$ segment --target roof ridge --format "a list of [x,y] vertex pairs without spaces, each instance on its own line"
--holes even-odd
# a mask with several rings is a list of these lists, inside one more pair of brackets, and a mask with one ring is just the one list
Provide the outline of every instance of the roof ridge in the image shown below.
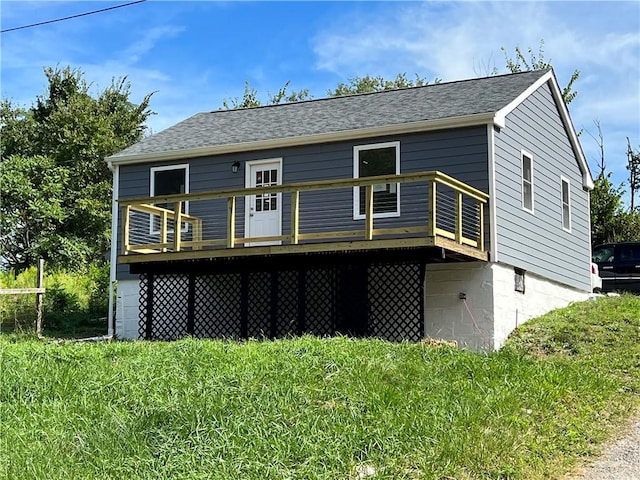
[[406,91],[430,88],[441,86],[499,78],[504,77],[517,76],[527,74],[539,73],[543,74],[553,69],[547,68],[517,72],[513,72],[496,75],[489,75],[482,77],[476,77],[457,80],[451,80],[446,82],[428,83],[425,85],[396,88],[372,92],[365,92],[335,96],[330,96],[299,101],[274,104],[262,105],[250,107],[228,109],[220,108],[216,110],[199,112],[195,115],[245,111],[265,109],[293,105],[306,104],[341,99],[370,96],[373,95],[388,94],[401,91]]

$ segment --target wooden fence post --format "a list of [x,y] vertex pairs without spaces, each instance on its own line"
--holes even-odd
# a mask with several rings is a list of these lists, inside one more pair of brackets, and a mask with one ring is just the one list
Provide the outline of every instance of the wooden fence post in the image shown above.
[[40,338],[42,330],[43,306],[44,294],[42,289],[44,288],[44,284],[43,280],[44,274],[44,259],[38,259],[37,278],[37,283],[36,288],[39,290],[36,294],[36,310],[37,314],[36,323],[36,335]]

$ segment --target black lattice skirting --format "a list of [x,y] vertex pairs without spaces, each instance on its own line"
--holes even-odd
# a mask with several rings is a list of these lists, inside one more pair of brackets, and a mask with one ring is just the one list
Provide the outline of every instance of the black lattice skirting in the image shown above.
[[189,336],[200,338],[275,338],[305,334],[328,336],[338,334],[377,337],[393,341],[417,341],[423,338],[424,318],[424,264],[416,262],[386,264],[344,265],[321,268],[276,271],[209,274],[183,273],[163,274],[145,273],[140,276],[139,336],[146,339],[171,340]]

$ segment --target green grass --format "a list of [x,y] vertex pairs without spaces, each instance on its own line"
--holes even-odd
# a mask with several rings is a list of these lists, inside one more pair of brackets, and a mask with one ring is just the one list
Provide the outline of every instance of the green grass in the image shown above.
[[527,479],[558,478],[580,458],[597,452],[598,445],[640,405],[640,298],[628,296],[578,304],[525,324],[502,351],[488,355],[423,344],[395,344],[374,340],[304,338],[261,342],[236,342],[185,340],[177,342],[61,343],[8,335],[0,339],[0,478],[100,479],[354,479],[369,466],[377,479]]

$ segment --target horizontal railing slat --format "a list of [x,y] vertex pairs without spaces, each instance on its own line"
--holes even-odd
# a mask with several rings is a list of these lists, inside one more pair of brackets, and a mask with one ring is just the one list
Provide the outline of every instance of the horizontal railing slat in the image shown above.
[[[433,171],[361,178],[350,178],[286,184],[252,188],[232,189],[195,193],[123,199],[119,200],[124,216],[122,228],[122,248],[124,256],[130,253],[170,255],[187,249],[194,251],[211,248],[228,250],[232,257],[237,246],[247,246],[258,250],[264,243],[277,242],[283,246],[289,245],[296,246],[296,251],[307,246],[319,248],[317,243],[308,241],[319,241],[327,244],[356,242],[383,242],[380,236],[397,236],[397,242],[390,244],[388,238],[383,241],[385,245],[403,246],[403,238],[420,237],[437,241],[438,237],[459,245],[484,251],[483,204],[487,203],[489,195],[441,172]],[[300,216],[305,210],[305,197],[299,192],[335,189],[351,189],[355,187],[367,187],[367,207],[365,211],[365,229],[300,232]],[[238,237],[235,232],[236,214],[236,198],[248,196],[291,193],[291,231],[286,234],[257,237]],[[424,206],[424,225],[374,228],[373,185],[410,183],[423,182],[430,191]],[[204,224],[206,216],[196,216],[182,213],[186,208],[186,202],[192,203],[214,199],[225,199],[227,203],[226,214],[216,215],[210,223]],[[151,222],[160,221],[160,232],[148,231],[136,220],[137,227],[132,227],[130,215],[134,212],[148,214]],[[215,238],[203,239],[203,230],[208,225],[217,225]],[[179,228],[169,231],[168,219],[175,224],[192,224],[191,232]],[[154,234],[160,236],[160,242],[142,243],[140,237],[144,238]],[[475,207],[463,202],[464,196],[474,200]],[[171,210],[153,204],[170,204],[175,210]],[[435,190],[439,183],[444,189]],[[173,234],[171,242],[167,234]]]
[[391,183],[403,183],[433,180],[459,190],[477,200],[485,202],[489,199],[488,195],[483,192],[440,172],[424,172],[393,175],[385,175],[362,178],[353,178],[294,183],[279,185],[259,187],[223,190],[207,192],[148,197],[118,199],[119,205],[136,205],[152,203],[173,203],[183,201],[193,201],[273,193],[288,193],[299,191],[321,190],[354,187]]

